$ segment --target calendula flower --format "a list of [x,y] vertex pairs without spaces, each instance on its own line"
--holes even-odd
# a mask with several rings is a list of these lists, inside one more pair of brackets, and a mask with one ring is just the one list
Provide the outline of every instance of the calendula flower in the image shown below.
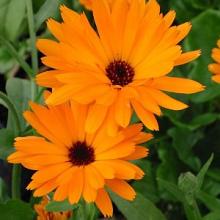
[[87,202],[94,202],[105,216],[111,216],[113,211],[110,197],[105,189],[109,188],[125,199],[132,200],[135,198],[135,191],[127,182],[127,180],[136,179],[142,179],[144,172],[140,168],[130,162],[130,160],[134,160],[148,156],[148,150],[144,147],[138,145],[152,138],[151,134],[141,132],[142,126],[141,124],[132,125],[124,129],[119,130],[116,136],[108,136],[104,124],[96,133],[90,134],[85,131],[85,126],[90,110],[94,106],[82,105],[75,103],[67,103],[53,107],[46,107],[34,103],[30,103],[32,110],[24,113],[25,118],[42,137],[36,136],[20,137],[16,138],[14,144],[16,151],[8,157],[8,161],[12,163],[20,163],[25,167],[32,170],[36,170],[27,189],[35,190],[34,196],[43,196],[54,190],[54,200],[61,201],[67,198],[71,204],[77,203],[81,197]]
[[37,215],[37,220],[68,220],[72,215],[72,211],[58,212],[49,212],[45,210],[46,205],[48,204],[50,200],[49,199],[47,196],[44,196],[39,204],[34,205],[34,208],[38,216]]
[[212,75],[212,80],[218,83],[220,83],[220,40],[218,40],[217,44],[218,48],[214,48],[212,51],[212,57],[216,63],[210,64],[209,67],[209,71],[213,73],[214,75],[213,77]]
[[61,5],[62,24],[50,19],[47,23],[49,29],[57,39],[57,41],[42,39],[37,42],[38,49],[46,56],[41,59],[44,64],[53,69],[37,75],[37,83],[42,86],[53,88],[53,93],[45,102],[50,105],[57,105],[72,99],[82,104],[93,103],[89,113],[89,117],[86,123],[86,131],[93,134],[103,122],[107,124],[109,134],[114,135],[118,127],[127,127],[130,121],[131,116],[134,110],[146,127],[154,131],[159,129],[155,115],[161,115],[161,107],[174,110],[186,109],[187,105],[168,96],[165,92],[169,92],[189,94],[201,91],[205,88],[199,83],[190,79],[167,76],[176,66],[190,62],[200,55],[200,50],[183,53],[181,47],[178,43],[182,41],[192,28],[189,22],[176,26],[171,26],[175,17],[175,11],[170,11],[164,17],[160,12],[160,7],[155,0],[149,0],[146,4],[144,0],[118,0],[110,7],[106,0],[94,0],[92,6],[97,32],[92,28],[84,14],[79,14]]

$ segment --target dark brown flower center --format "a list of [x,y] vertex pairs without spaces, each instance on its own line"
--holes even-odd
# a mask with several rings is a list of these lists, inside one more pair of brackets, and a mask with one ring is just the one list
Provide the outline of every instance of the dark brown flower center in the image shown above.
[[133,78],[135,73],[133,67],[128,63],[124,61],[119,60],[115,60],[109,64],[106,69],[106,74],[111,81],[113,85],[117,85],[124,86],[132,82]]
[[81,142],[77,141],[79,142],[74,143],[72,147],[69,150],[69,158],[73,165],[80,166],[84,166],[89,164],[95,161],[95,156],[94,149],[86,144],[85,142]]

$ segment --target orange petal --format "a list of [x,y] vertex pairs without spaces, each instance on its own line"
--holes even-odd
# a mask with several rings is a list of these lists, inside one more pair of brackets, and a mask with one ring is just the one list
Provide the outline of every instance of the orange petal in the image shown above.
[[84,173],[84,179],[83,194],[83,198],[84,198],[86,202],[91,203],[89,202],[94,202],[96,199],[97,194],[97,190],[92,187],[89,182],[89,177],[85,171],[83,171]]
[[165,108],[173,110],[180,110],[184,109],[188,107],[187,105],[179,101],[174,99],[162,92],[158,90],[152,88],[148,88],[147,90],[150,95],[152,96],[159,105]]
[[145,126],[151,130],[159,130],[159,127],[156,119],[154,115],[150,112],[145,109],[144,108],[141,104],[134,100],[132,101],[132,105],[136,113],[140,119],[144,124]]
[[55,190],[55,192],[53,198],[53,200],[58,201],[62,201],[66,199],[68,195],[68,189],[69,183],[65,183],[67,184],[61,185]]
[[58,105],[63,103],[67,101],[72,99],[73,95],[75,94],[82,89],[86,87],[84,84],[80,84],[74,85],[76,84],[69,84],[71,85],[66,85],[55,90],[53,92],[46,101],[46,104],[49,105]]
[[123,143],[121,143],[103,152],[101,152],[97,153],[96,158],[98,160],[109,160],[118,159],[127,156],[132,153],[133,153],[135,149],[134,144],[135,143],[130,143],[128,140],[126,143],[126,141]]
[[126,181],[115,179],[111,180],[106,180],[106,183],[109,188],[114,192],[116,193],[123,198],[127,200],[133,201],[132,200],[135,198],[136,194],[134,190]]
[[60,23],[55,21],[56,20],[50,19],[48,19],[47,24],[48,29],[49,29],[54,36],[61,41],[62,41],[64,37],[63,36],[61,25]]
[[210,72],[214,73],[215,74],[220,74],[220,64],[214,63],[212,65],[211,63],[208,67]]
[[90,166],[94,166],[101,175],[106,179],[113,179],[115,177],[114,173],[114,169],[101,161],[97,161],[95,162]]
[[175,61],[175,66],[182,65],[192,61],[198,58],[201,54],[201,50],[194,50],[196,51],[185,52],[187,53],[182,53],[179,58]]
[[93,104],[89,109],[85,127],[86,132],[90,133],[94,133],[101,125],[103,122],[105,118],[107,113],[108,107],[101,105],[97,104]]
[[69,189],[68,187],[69,193],[69,200],[71,204],[79,203],[78,202],[81,196],[83,189],[84,181],[83,170],[84,169],[80,168],[76,171],[78,172],[75,172],[70,180],[69,185]]
[[45,182],[56,177],[61,173],[72,166],[71,163],[67,162],[68,163],[63,163],[50,166],[47,167],[36,172],[35,173],[31,178],[35,181],[40,183],[41,182]]
[[132,113],[129,99],[125,97],[125,96],[122,91],[120,92],[119,92],[117,100],[116,98],[115,107],[116,110],[115,113],[115,118],[117,123],[121,126],[125,128],[126,127],[127,127],[130,121],[131,115]]
[[57,184],[54,179],[51,180],[45,183],[37,189],[35,191],[33,195],[37,197],[40,197],[47,194],[52,191],[57,187]]
[[115,175],[116,178],[121,179],[134,179],[136,174],[134,167],[130,166],[130,163],[120,160],[110,160],[106,161],[103,161],[101,162],[107,166],[109,166],[114,169]]
[[47,39],[39,39],[36,44],[37,48],[44,54],[47,55],[49,55],[54,56],[52,55],[59,56],[60,54],[59,42],[58,44],[57,42]]
[[218,83],[220,83],[220,75],[215,75],[217,76],[214,76],[213,75],[212,80]]
[[145,87],[141,86],[140,86],[136,88],[139,92],[140,96],[137,100],[140,102],[138,103],[142,103],[143,107],[149,111],[152,112],[157,115],[161,115],[162,114],[159,106],[153,98],[146,92]]
[[85,174],[87,177],[89,184],[96,189],[103,188],[104,186],[104,181],[103,177],[99,172],[94,166],[89,165],[85,167]]
[[56,70],[49,70],[51,71],[46,71],[41,73],[36,76],[36,80],[37,84],[44,87],[48,87],[52,88],[61,86],[62,84],[62,83],[58,81],[56,77],[57,75],[62,73],[62,71]]
[[95,202],[97,206],[100,210],[104,216],[105,217],[111,217],[113,214],[113,208],[111,200],[107,192],[103,189],[99,189],[97,194],[97,198],[96,198]]
[[164,90],[164,91],[180,93],[186,94],[190,94],[198,92],[204,90],[204,86],[203,86],[199,83],[193,80],[189,79],[180,78],[174,77],[170,77],[167,76],[163,77],[154,79],[151,85],[152,86],[160,90]]
[[149,150],[145,147],[140,146],[136,146],[135,149],[135,151],[131,154],[126,157],[125,157],[122,159],[129,160],[137,160],[145,157],[148,156],[149,152]]

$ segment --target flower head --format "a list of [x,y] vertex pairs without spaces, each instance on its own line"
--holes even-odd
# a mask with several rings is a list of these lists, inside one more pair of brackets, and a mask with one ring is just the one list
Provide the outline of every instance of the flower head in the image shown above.
[[135,196],[135,190],[125,181],[135,179],[141,179],[145,173],[130,161],[148,156],[148,149],[138,145],[152,138],[151,134],[141,132],[142,128],[142,124],[135,124],[124,129],[120,129],[114,137],[108,136],[104,124],[95,133],[90,134],[85,131],[85,126],[90,110],[94,106],[82,105],[72,102],[53,107],[52,106],[46,107],[34,103],[30,103],[32,110],[24,112],[24,117],[42,137],[37,136],[19,137],[15,139],[15,147],[16,151],[8,157],[8,161],[12,163],[20,163],[25,167],[32,170],[36,170],[27,189],[35,190],[34,196],[43,196],[54,190],[54,200],[61,201],[67,198],[70,203],[77,203],[81,197],[87,202],[95,202],[97,206],[105,216],[112,216],[112,204],[108,194],[104,188],[109,188],[125,199],[129,200],[133,200]]
[[210,64],[209,67],[209,71],[213,73],[214,75],[213,77],[212,75],[212,80],[218,83],[220,83],[220,39],[217,43],[218,48],[214,48],[212,51],[212,57],[216,63]]
[[[37,83],[42,86],[53,88],[53,93],[45,102],[50,105],[57,105],[72,99],[82,104],[94,104],[86,124],[86,131],[93,134],[104,121],[107,125],[109,134],[114,135],[118,127],[126,127],[129,123],[134,110],[141,120],[150,130],[159,130],[155,115],[161,115],[161,107],[174,110],[185,109],[187,105],[168,96],[165,92],[169,92],[189,94],[198,92],[204,89],[201,84],[189,79],[167,76],[175,66],[181,65],[190,62],[200,55],[200,50],[183,53],[181,47],[178,43],[182,41],[192,28],[189,22],[176,26],[171,26],[175,17],[175,11],[170,11],[164,17],[160,12],[160,8],[156,0],[149,0],[146,4],[144,0],[116,0],[111,7],[106,0],[93,1],[92,9],[97,29],[97,32],[92,28],[84,14],[79,14],[61,5],[62,24],[50,19],[47,24],[49,29],[57,39],[57,41],[42,39],[38,41],[37,45],[40,51],[46,56],[41,59],[44,64],[53,69],[37,75]],[[96,117],[96,123],[93,122]]]
[[72,213],[72,211],[58,212],[49,212],[45,210],[46,205],[49,203],[49,198],[46,196],[44,196],[39,204],[34,205],[34,208],[37,213],[37,220],[67,220],[71,217]]

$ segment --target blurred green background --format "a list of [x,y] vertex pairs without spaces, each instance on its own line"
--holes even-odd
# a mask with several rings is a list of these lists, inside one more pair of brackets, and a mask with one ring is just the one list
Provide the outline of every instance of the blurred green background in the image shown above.
[[[164,14],[170,9],[176,10],[177,15],[175,24],[191,21],[193,26],[192,31],[183,43],[184,50],[202,49],[202,56],[190,64],[175,69],[171,74],[177,76],[183,76],[197,80],[207,86],[206,91],[191,96],[177,95],[178,98],[189,104],[190,108],[180,112],[163,111],[164,115],[159,119],[160,131],[154,134],[156,138],[149,143],[150,157],[137,163],[146,171],[146,175],[142,181],[132,183],[138,194],[137,198],[132,204],[112,195],[112,199],[116,205],[113,219],[146,220],[220,220],[220,86],[211,81],[211,76],[207,68],[208,64],[212,63],[211,52],[220,36],[220,0],[160,0],[161,9]],[[28,102],[32,97],[33,82],[29,80],[24,70],[31,71],[26,64],[31,65],[31,42],[29,36],[26,5],[25,0],[0,0],[0,90],[7,94],[19,116],[22,135],[30,133],[30,128],[26,126],[21,113],[28,108]],[[7,103],[0,99],[0,147],[0,220],[16,219],[26,220],[34,218],[34,213],[31,207],[35,202],[25,190],[30,174],[26,171],[22,170],[22,194],[23,202],[10,199],[10,192],[11,166],[4,160],[12,150],[13,139],[16,135],[15,122],[11,111],[7,111]],[[59,5],[64,4],[71,8],[80,12],[85,10],[77,0],[33,0],[34,22],[37,38],[51,38],[46,28],[45,21],[50,16],[59,20]],[[92,13],[87,11],[86,12],[92,23]],[[39,70],[41,71],[45,68],[39,63]],[[39,102],[41,94],[40,90],[37,98]],[[138,120],[134,115],[133,122]],[[55,211],[60,210],[56,206]]]

